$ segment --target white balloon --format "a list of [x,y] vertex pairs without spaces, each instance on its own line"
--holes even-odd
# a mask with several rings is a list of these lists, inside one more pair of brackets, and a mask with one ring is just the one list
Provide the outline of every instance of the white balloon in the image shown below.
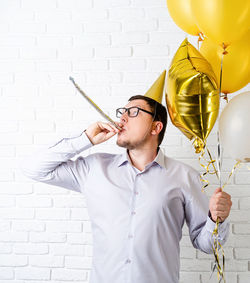
[[225,152],[229,153],[229,156],[238,161],[245,162],[250,162],[250,91],[248,91],[235,96],[235,97],[230,100],[223,110],[219,118],[219,132],[221,144]]

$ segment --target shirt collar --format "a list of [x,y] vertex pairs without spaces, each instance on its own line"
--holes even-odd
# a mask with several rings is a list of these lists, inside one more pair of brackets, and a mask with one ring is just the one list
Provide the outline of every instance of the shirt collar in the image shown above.
[[119,156],[121,157],[118,159],[118,165],[117,163],[118,167],[119,167],[124,164],[128,162],[131,163],[131,162],[130,158],[128,154],[128,150],[125,150],[127,151],[123,151],[125,152]]
[[165,163],[164,161],[165,157],[164,159],[164,154],[161,148],[159,148],[157,155],[154,160],[153,162],[157,163],[158,164],[163,168],[165,168]]
[[[152,164],[156,163],[157,164],[163,168],[165,168],[164,157],[163,151],[159,148],[157,155],[153,161],[148,164],[145,168],[145,169],[149,168]],[[121,154],[117,164],[119,168],[122,165],[126,164],[124,163],[128,163],[132,164],[131,161],[131,160],[129,156],[128,151],[127,149],[123,154]]]

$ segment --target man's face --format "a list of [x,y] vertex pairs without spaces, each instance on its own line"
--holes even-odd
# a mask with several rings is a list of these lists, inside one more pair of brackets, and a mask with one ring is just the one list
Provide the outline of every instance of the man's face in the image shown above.
[[[147,142],[151,134],[151,129],[153,121],[153,117],[150,114],[140,110],[136,117],[129,117],[127,110],[121,117],[120,122],[122,125],[122,132],[118,133],[117,140],[117,145],[128,149],[132,149],[136,148],[141,147]],[[134,107],[138,107],[148,111],[152,112],[147,102],[141,99],[137,99],[129,102],[125,107],[127,108]]]

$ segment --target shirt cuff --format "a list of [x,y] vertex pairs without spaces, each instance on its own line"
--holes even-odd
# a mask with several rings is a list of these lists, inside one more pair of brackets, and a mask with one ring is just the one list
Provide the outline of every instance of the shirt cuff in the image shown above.
[[90,141],[85,132],[85,131],[80,134],[80,135],[70,139],[70,142],[72,147],[77,154],[83,151],[83,150],[87,150],[89,148],[93,146],[93,145]]
[[[221,223],[219,223],[218,230],[218,236],[222,239],[224,239],[227,235],[229,228],[229,220],[227,218]],[[210,231],[208,232],[213,233],[214,229],[215,229],[216,223],[208,216],[207,215],[207,220],[205,226],[207,231]]]

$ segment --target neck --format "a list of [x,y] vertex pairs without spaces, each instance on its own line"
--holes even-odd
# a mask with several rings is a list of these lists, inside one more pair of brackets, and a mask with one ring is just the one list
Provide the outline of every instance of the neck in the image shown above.
[[157,155],[157,148],[152,148],[154,149],[136,149],[128,150],[128,153],[129,155],[133,166],[137,168],[138,170],[143,171],[146,165],[153,161]]

